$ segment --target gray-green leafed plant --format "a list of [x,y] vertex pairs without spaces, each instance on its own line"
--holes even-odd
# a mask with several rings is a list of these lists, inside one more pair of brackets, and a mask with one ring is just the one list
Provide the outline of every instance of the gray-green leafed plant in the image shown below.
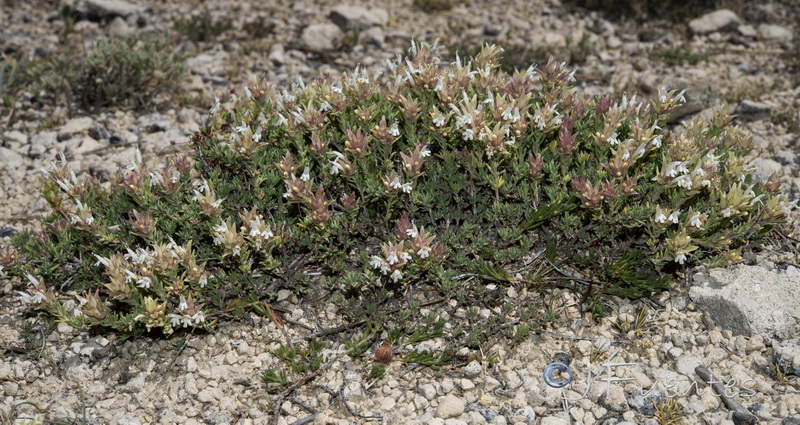
[[36,231],[21,232],[1,259],[6,272],[28,284],[21,299],[74,325],[134,333],[155,329],[168,334],[179,328],[205,328],[219,319],[248,308],[268,315],[266,302],[281,287],[302,293],[312,286],[308,276],[314,276],[337,297],[362,297],[412,284],[427,285],[452,295],[457,274],[468,272],[498,284],[543,284],[546,267],[521,277],[505,271],[542,247],[549,262],[569,265],[581,271],[588,286],[577,286],[588,303],[607,293],[637,298],[666,287],[668,271],[697,262],[717,266],[740,262],[744,251],[787,220],[789,206],[775,176],[764,184],[753,181],[747,160],[752,141],[731,124],[723,109],[709,119],[696,118],[680,133],[665,132],[666,121],[683,94],[662,89],[656,98],[585,96],[572,85],[573,71],[556,62],[509,74],[497,71],[501,50],[489,45],[472,58],[442,64],[428,46],[412,45],[410,57],[389,62],[382,72],[369,73],[361,67],[339,79],[323,79],[287,90],[262,82],[212,107],[207,125],[191,139],[192,157],[172,156],[164,167],[154,168],[136,158],[109,183],[77,178],[63,159],[45,170],[44,196],[53,211]]

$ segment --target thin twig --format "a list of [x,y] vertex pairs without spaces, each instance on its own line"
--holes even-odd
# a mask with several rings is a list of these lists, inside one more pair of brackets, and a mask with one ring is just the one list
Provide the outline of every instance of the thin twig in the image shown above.
[[[543,330],[540,332],[547,334],[558,337],[571,339],[578,340],[583,340],[594,341],[599,339],[599,337],[585,337],[570,335],[562,334],[549,331]],[[613,343],[619,343],[632,344],[633,341],[626,339],[610,339],[609,341]]]
[[[366,319],[362,320],[316,332],[306,336],[293,339],[292,342],[297,342],[303,339],[308,340],[341,332],[366,324]],[[442,297],[420,304],[420,307],[424,307],[440,303],[448,299],[444,297]],[[404,309],[406,307],[402,306],[381,313],[385,315],[398,312]]]

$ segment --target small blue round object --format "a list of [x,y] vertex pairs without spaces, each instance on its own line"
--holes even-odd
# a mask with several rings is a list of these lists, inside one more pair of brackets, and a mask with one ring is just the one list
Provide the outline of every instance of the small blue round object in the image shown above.
[[[572,378],[572,371],[566,364],[558,362],[554,362],[546,366],[543,372],[543,379],[547,385],[553,388],[563,388],[571,382]],[[558,380],[553,376],[554,371],[566,372],[568,375],[566,379]]]

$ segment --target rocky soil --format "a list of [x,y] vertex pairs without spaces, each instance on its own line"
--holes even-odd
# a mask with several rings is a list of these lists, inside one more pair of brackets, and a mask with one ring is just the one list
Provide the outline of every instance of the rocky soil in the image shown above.
[[[16,297],[22,283],[0,279],[0,422],[40,414],[59,423],[114,424],[356,424],[654,424],[658,400],[673,399],[688,412],[684,423],[726,424],[761,423],[800,424],[800,392],[796,376],[800,373],[800,278],[796,240],[786,239],[748,259],[748,265],[724,271],[686,270],[686,279],[675,281],[675,289],[648,301],[617,300],[612,319],[591,323],[570,293],[553,295],[560,315],[555,324],[517,346],[499,344],[459,352],[460,365],[436,370],[402,362],[391,362],[383,379],[367,380],[368,362],[344,356],[344,339],[333,335],[323,352],[325,364],[316,378],[285,397],[266,393],[259,376],[265,369],[282,367],[273,350],[336,322],[336,308],[314,306],[282,290],[277,304],[289,311],[285,328],[256,315],[220,326],[216,332],[169,341],[144,339],[133,341],[74,332],[62,323],[51,334],[35,328],[28,335],[45,335],[43,346],[27,351],[18,335],[23,321],[31,319]],[[446,55],[452,46],[476,45],[484,41],[535,48],[579,59],[577,78],[586,92],[653,96],[661,85],[687,90],[687,102],[674,124],[728,102],[740,125],[753,134],[757,147],[753,164],[762,178],[778,170],[792,199],[800,192],[800,35],[800,5],[796,2],[729,2],[729,6],[686,23],[611,21],[597,13],[571,9],[554,0],[457,1],[451,10],[424,12],[410,0],[392,2],[354,1],[345,6],[329,1],[260,2],[219,0],[175,2],[104,0],[76,0],[72,5],[80,13],[71,42],[89,44],[100,36],[155,32],[170,37],[188,54],[189,75],[182,85],[183,96],[151,111],[111,110],[90,113],[35,101],[29,93],[19,97],[15,111],[0,109],[0,235],[5,238],[34,224],[47,210],[37,193],[43,168],[62,151],[79,173],[112,173],[129,162],[137,148],[152,161],[178,149],[202,123],[216,96],[225,101],[230,90],[242,90],[254,75],[284,85],[352,70],[358,64],[372,68],[406,51],[412,39],[438,43]],[[54,1],[6,1],[0,12],[0,50],[7,58],[56,52],[63,24]],[[208,42],[181,41],[171,22],[205,12],[233,22],[233,29]],[[568,363],[575,377],[570,385],[559,390],[545,384],[542,370],[553,361]],[[445,302],[427,308],[446,320],[466,313]],[[727,389],[727,396],[712,392],[700,366],[706,366]],[[637,321],[640,327],[620,332],[625,320]],[[441,340],[424,342],[423,348],[441,348]],[[668,55],[677,55],[686,62],[673,65]],[[525,296],[526,290],[517,288],[508,297]]]

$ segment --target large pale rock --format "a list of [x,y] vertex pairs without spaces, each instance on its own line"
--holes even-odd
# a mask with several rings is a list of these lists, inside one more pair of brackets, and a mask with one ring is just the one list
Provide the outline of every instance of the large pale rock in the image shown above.
[[80,117],[76,118],[72,118],[63,125],[62,125],[58,131],[57,137],[58,141],[63,141],[72,138],[74,135],[86,132],[92,126],[93,122],[92,117]]
[[22,167],[23,157],[16,152],[10,149],[0,146],[0,164],[4,164],[8,169],[18,169]]
[[763,23],[758,26],[758,31],[759,37],[763,40],[788,41],[792,40],[793,36],[792,31],[782,26],[774,24],[769,24]]
[[800,303],[800,278],[773,272],[757,266],[739,265],[723,269],[715,269],[708,273],[700,272],[693,275],[693,285],[689,291],[689,295],[697,304],[699,310],[707,311],[716,324],[731,331],[735,335],[761,335],[765,341],[784,340],[800,334],[800,311],[797,307]]
[[357,29],[365,29],[374,26],[385,26],[389,19],[389,14],[387,10],[382,8],[369,8],[353,5],[340,5],[333,8],[328,16],[330,20],[344,30]]
[[783,167],[780,163],[772,159],[766,158],[755,158],[751,164],[755,169],[754,175],[758,180],[765,181],[773,174],[776,173],[780,174]]
[[774,349],[773,361],[780,366],[783,372],[788,375],[800,376],[800,340],[794,339],[777,344]]
[[101,21],[109,22],[116,17],[126,18],[132,15],[143,13],[146,8],[121,0],[79,0],[76,4],[74,9],[79,19],[84,19],[96,22]]
[[304,45],[310,48],[323,51],[327,51],[336,49],[343,38],[344,34],[338,26],[333,24],[311,24],[304,29],[301,36],[301,40]]
[[726,9],[722,9],[706,14],[689,22],[689,27],[694,34],[705,34],[734,29],[741,23],[740,19],[733,11]]

